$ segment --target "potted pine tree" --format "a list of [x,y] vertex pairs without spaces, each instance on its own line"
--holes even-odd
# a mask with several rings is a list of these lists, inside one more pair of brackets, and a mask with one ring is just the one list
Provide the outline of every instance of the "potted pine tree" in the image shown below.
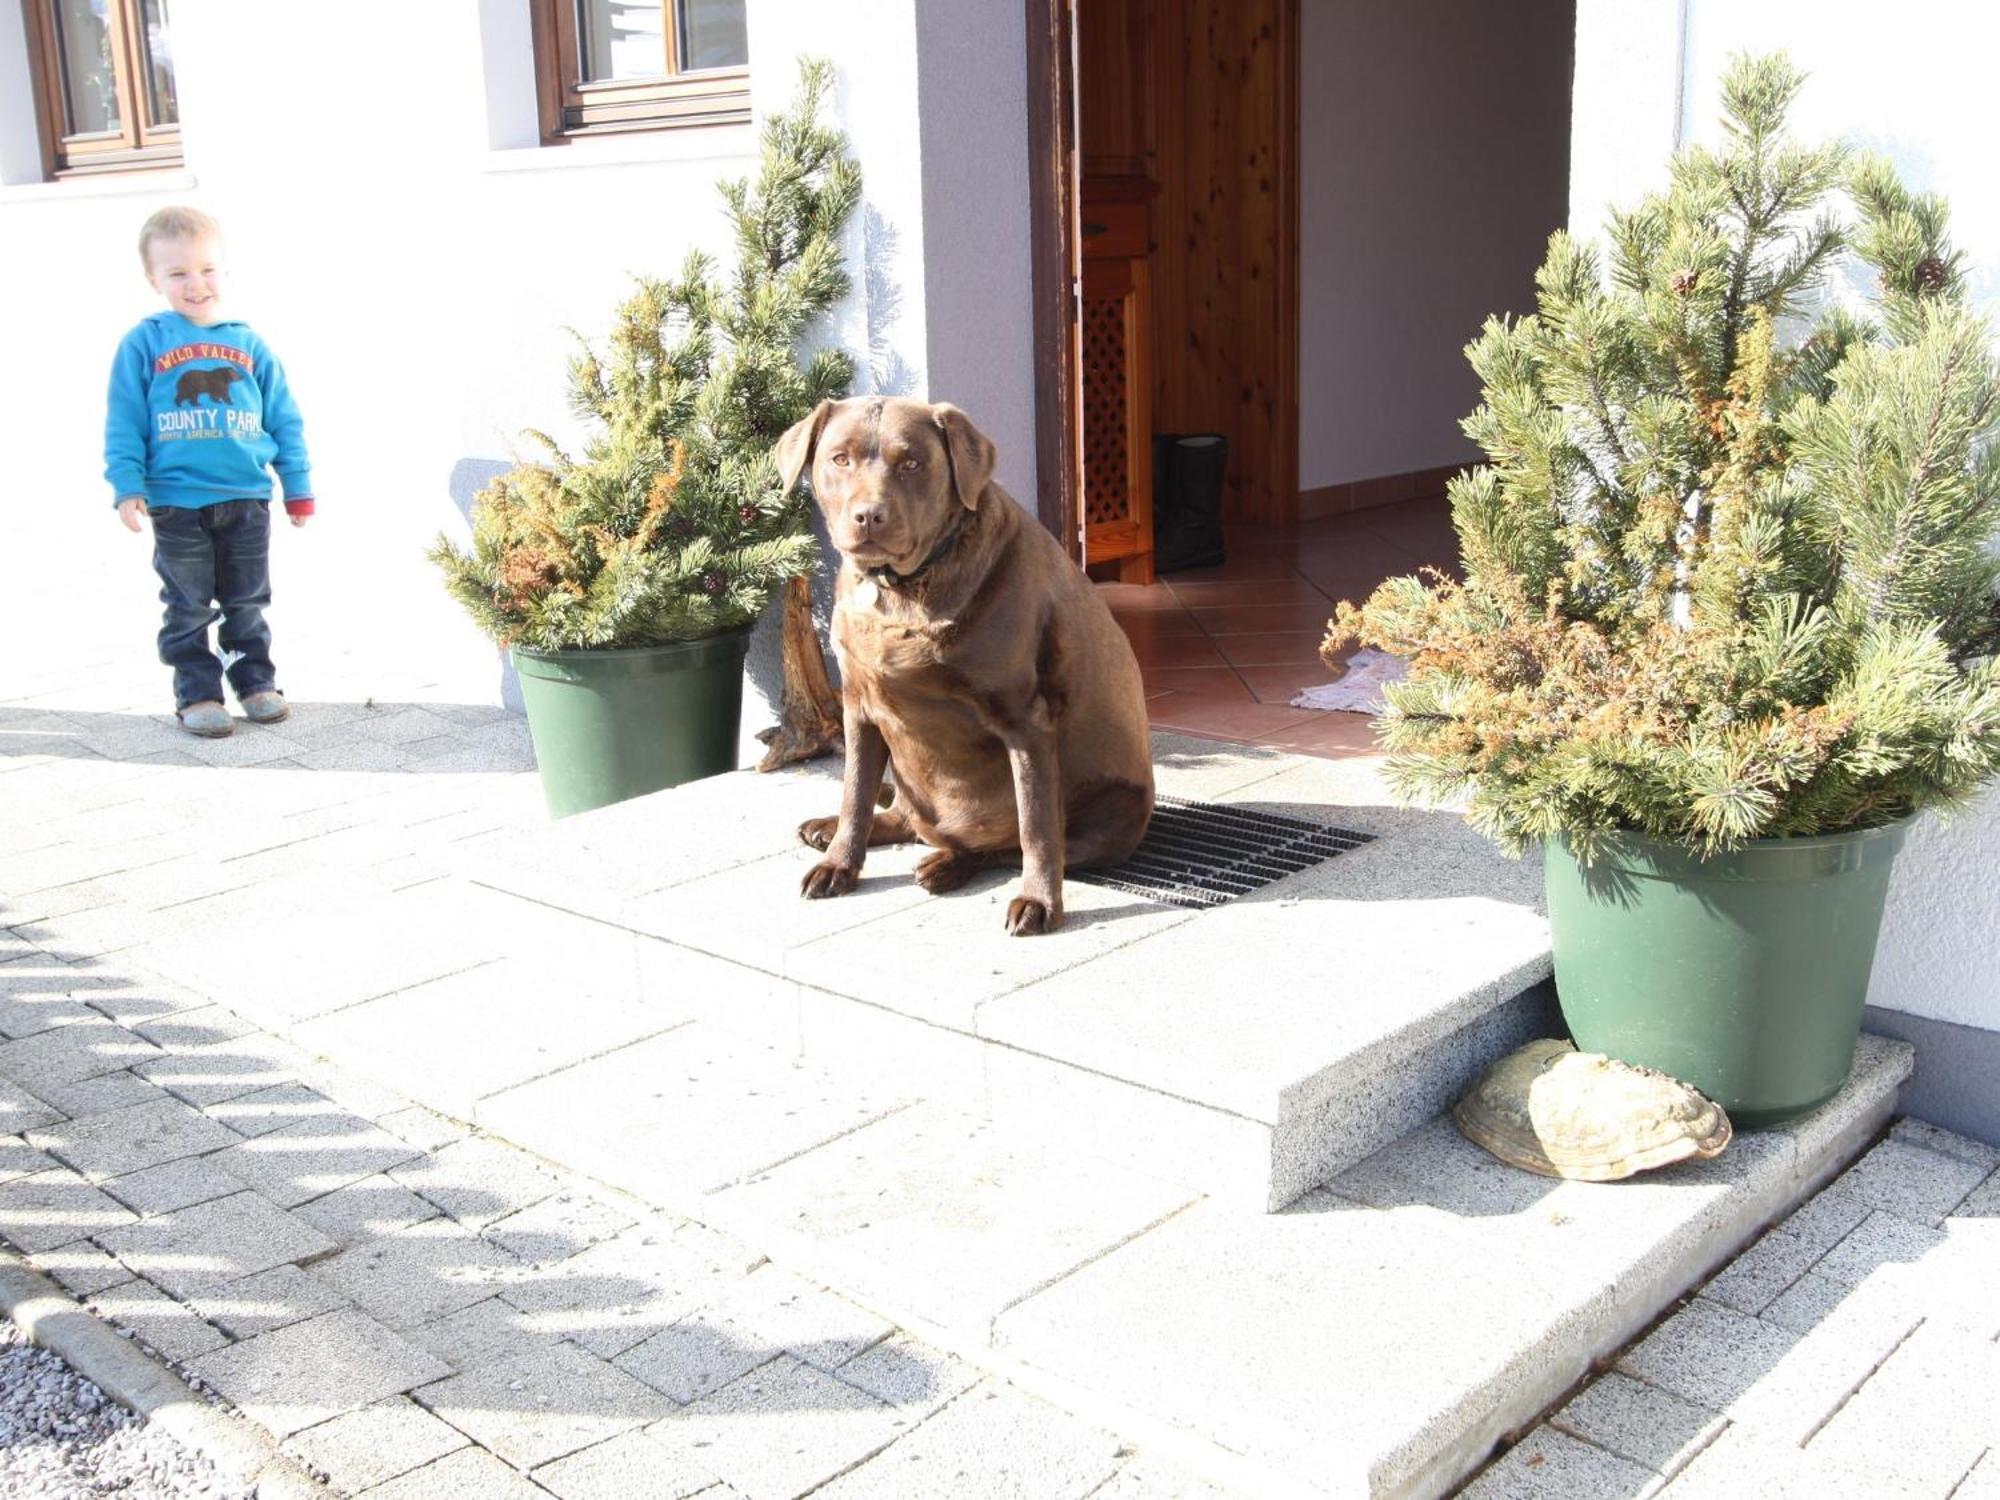
[[569,369],[571,408],[594,429],[579,458],[536,431],[542,459],[518,465],[477,495],[469,551],[442,534],[429,552],[451,592],[492,639],[513,652],[550,813],[558,817],[733,768],[739,741],[743,667],[751,630],[780,584],[810,568],[816,553],[804,499],[785,492],[769,453],[780,435],[823,399],[844,396],[853,372],[846,354],[824,349],[803,363],[795,352],[809,324],[847,290],[837,235],[858,199],[860,180],[843,135],[816,122],[831,71],[806,61],[794,106],[766,120],[756,180],[722,184],[738,260],[726,278],[703,252],[690,253],[676,279],[642,278],[618,310],[606,352],[584,343]]
[[[1607,261],[1563,232],[1552,236],[1532,317],[1490,321],[1468,351],[1484,400],[1463,425],[1489,458],[1450,487],[1465,576],[1395,578],[1332,622],[1329,645],[1358,639],[1411,659],[1378,724],[1393,786],[1416,800],[1465,799],[1470,820],[1513,854],[1542,845],[1560,1005],[1578,1045],[1692,1081],[1749,1127],[1801,1114],[1837,1091],[1850,1068],[1892,861],[1914,814],[1963,802],[2000,768],[2000,668],[1996,668],[1997,377],[1986,324],[1968,308],[1942,200],[1908,192],[1885,161],[1788,140],[1783,123],[1802,77],[1781,57],[1734,60],[1724,82],[1725,144],[1678,154],[1668,190],[1610,218]],[[1858,260],[1873,300],[1851,307],[1827,292]]]

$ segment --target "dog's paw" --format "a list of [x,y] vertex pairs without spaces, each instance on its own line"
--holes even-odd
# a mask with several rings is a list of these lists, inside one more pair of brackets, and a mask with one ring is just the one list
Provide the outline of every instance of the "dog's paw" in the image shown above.
[[1006,927],[1010,935],[1020,936],[1044,934],[1055,930],[1062,924],[1063,916],[1060,906],[1050,905],[1032,897],[1020,896],[1011,900],[1007,908]]
[[914,874],[915,881],[930,894],[941,894],[960,888],[982,867],[984,862],[974,857],[952,850],[940,850],[927,856],[917,864]]
[[852,891],[857,886],[859,873],[857,869],[829,861],[822,861],[807,872],[801,883],[801,894],[807,899],[818,899],[840,895]]
[[830,816],[807,819],[798,826],[798,837],[805,845],[822,852],[828,848],[838,825],[837,817]]

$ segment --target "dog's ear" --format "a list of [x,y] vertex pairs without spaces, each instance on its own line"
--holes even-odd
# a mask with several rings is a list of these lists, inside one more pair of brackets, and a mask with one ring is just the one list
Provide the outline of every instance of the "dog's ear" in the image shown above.
[[963,411],[947,403],[932,406],[933,417],[943,434],[956,492],[961,503],[969,510],[976,510],[981,496],[991,481],[996,457],[995,445],[975,426]]
[[773,450],[784,493],[789,495],[810,463],[821,431],[834,405],[833,401],[822,399],[811,414],[797,422],[780,437]]

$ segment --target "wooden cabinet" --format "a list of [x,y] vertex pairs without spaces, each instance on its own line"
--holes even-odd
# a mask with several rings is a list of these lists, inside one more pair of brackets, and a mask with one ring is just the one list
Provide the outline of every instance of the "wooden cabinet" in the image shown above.
[[1142,180],[1085,178],[1080,197],[1082,283],[1080,301],[1083,426],[1082,438],[1084,534],[1087,563],[1118,563],[1121,582],[1153,582],[1152,471],[1152,309],[1150,291],[1148,205],[1151,187]]

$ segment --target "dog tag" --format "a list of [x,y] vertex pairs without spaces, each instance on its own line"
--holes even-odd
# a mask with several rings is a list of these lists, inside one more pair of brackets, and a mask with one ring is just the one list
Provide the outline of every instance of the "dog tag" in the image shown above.
[[872,578],[863,578],[855,587],[853,596],[856,604],[865,609],[873,609],[878,602],[880,590],[877,582]]

